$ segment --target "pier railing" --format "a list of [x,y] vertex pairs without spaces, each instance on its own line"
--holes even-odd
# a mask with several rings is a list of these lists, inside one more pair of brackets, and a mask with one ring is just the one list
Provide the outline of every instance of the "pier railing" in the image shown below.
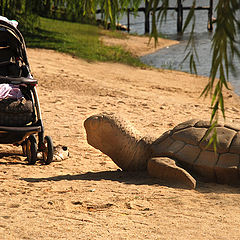
[[[127,14],[127,28],[129,32],[130,30],[130,13],[135,12],[143,12],[145,17],[145,23],[144,21],[145,29],[145,34],[148,34],[150,31],[150,14],[153,10],[153,8],[149,8],[149,2],[145,1],[145,7],[141,7],[136,10],[128,8],[129,9],[121,9],[124,10]],[[177,0],[177,2],[176,7],[168,7],[167,10],[175,10],[177,13],[177,31],[178,33],[182,33],[183,27],[183,11],[192,9],[192,7],[184,7],[182,4],[182,0]],[[199,6],[194,8],[194,10],[203,10],[208,11],[208,22],[207,27],[208,31],[212,31],[213,29],[213,0],[209,0],[209,6]],[[159,11],[164,9],[162,7],[158,7],[154,10]],[[102,11],[98,9],[96,13],[101,13]]]

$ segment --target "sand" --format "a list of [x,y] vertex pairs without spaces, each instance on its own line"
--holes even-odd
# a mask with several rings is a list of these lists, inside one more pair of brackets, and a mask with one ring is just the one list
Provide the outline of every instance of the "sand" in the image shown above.
[[153,38],[149,39],[151,38],[144,36],[125,35],[128,37],[122,39],[112,38],[105,35],[101,37],[101,41],[106,45],[117,45],[121,46],[132,53],[134,55],[139,57],[148,54],[152,53],[160,49],[168,47],[179,43],[179,41],[166,39],[160,38],[159,37],[156,43]]
[[[33,166],[27,165],[26,159],[21,154],[21,148],[10,145],[1,145],[0,174],[0,240],[23,239],[69,239],[135,240],[158,239],[240,239],[240,189],[224,185],[198,182],[196,190],[182,189],[150,177],[144,173],[126,173],[119,171],[117,166],[105,155],[87,144],[83,121],[91,115],[103,112],[113,112],[127,120],[145,136],[157,137],[180,122],[194,118],[209,120],[211,111],[209,98],[198,97],[209,79],[175,71],[143,69],[112,63],[89,63],[65,54],[43,49],[27,49],[33,76],[39,80],[38,91],[46,134],[52,137],[55,145],[60,144],[68,146],[71,157],[60,162],[54,162],[47,166],[39,163]],[[231,91],[224,91],[226,114],[226,122],[240,126],[240,99]]]

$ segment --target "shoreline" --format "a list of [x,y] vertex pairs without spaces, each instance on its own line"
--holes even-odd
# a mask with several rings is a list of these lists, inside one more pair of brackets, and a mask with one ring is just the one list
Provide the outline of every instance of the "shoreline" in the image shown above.
[[[180,41],[175,40],[171,39],[158,38],[158,42],[156,48],[154,42],[154,41],[153,37],[149,43],[150,38],[147,36],[137,36],[129,34],[126,34],[128,38],[124,39],[112,38],[107,36],[103,36],[99,39],[106,45],[112,46],[117,45],[122,47],[126,50],[129,51],[135,56],[140,58],[145,56],[148,55],[153,55],[159,50],[180,44]],[[233,82],[232,83],[229,79],[228,84],[229,88],[238,96],[240,96],[239,88],[239,84],[235,84],[237,83],[232,78]],[[168,70],[168,68],[163,68],[156,66],[150,65],[146,62],[142,61],[141,62],[151,67],[153,67],[157,69],[164,70],[162,69]],[[181,72],[186,72],[190,74],[189,70],[184,71],[180,69],[171,69],[172,71]],[[209,77],[205,74],[200,75],[198,72],[198,76],[204,77],[208,78]],[[238,87],[237,90],[234,88]]]
[[134,56],[140,57],[148,54],[153,53],[159,50],[179,43],[179,41],[173,40],[168,39],[158,38],[158,42],[155,47],[155,45],[154,38],[151,39],[147,36],[138,36],[130,35],[128,34],[126,39],[113,38],[106,36],[102,36],[100,39],[103,43],[104,44],[108,46],[117,45],[122,47],[126,50],[131,52]]

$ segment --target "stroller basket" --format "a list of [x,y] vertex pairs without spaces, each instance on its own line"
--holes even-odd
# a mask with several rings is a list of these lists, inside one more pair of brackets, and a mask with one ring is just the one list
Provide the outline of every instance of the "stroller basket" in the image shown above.
[[41,128],[40,126],[36,126],[18,127],[12,127],[0,126],[0,144],[7,144],[15,142],[21,142],[23,138],[24,139],[28,138],[31,135],[36,133],[37,132],[41,132]]

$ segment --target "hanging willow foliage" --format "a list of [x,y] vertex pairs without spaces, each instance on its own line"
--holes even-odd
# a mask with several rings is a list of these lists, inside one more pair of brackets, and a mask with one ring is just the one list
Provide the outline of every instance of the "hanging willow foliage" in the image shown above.
[[35,29],[38,24],[38,16],[36,12],[35,13],[35,8],[38,1],[30,0],[0,0],[0,15],[4,16],[10,19],[14,19],[18,21],[19,23],[19,28],[24,32],[31,32]]
[[[212,111],[210,119],[211,125],[208,135],[212,133],[210,144],[213,143],[215,151],[217,146],[217,135],[216,128],[219,118],[219,112],[220,110],[224,119],[225,119],[223,88],[228,88],[229,72],[230,69],[234,75],[235,71],[235,66],[233,61],[234,57],[240,58],[239,45],[238,33],[240,28],[240,21],[237,14],[240,14],[240,2],[236,0],[219,0],[216,7],[216,28],[213,35],[212,42],[212,59],[211,70],[209,76],[209,82],[203,90],[201,96],[206,96],[211,95],[212,99],[211,103]],[[194,31],[195,25],[195,13],[194,9],[196,5],[196,0],[193,0],[192,6],[186,18],[183,29],[183,33],[189,25],[192,24],[191,32],[186,49],[188,51],[183,61],[189,58],[190,71],[196,73],[197,73],[196,61],[198,61],[198,57],[195,45]],[[149,0],[152,2],[162,2],[163,9],[160,12],[158,20],[162,21],[163,17],[166,17],[166,11],[169,0]],[[155,19],[153,19],[153,25],[157,24],[156,23]],[[154,7],[153,14],[156,12],[156,7]],[[155,32],[154,34],[155,38],[157,36]]]

